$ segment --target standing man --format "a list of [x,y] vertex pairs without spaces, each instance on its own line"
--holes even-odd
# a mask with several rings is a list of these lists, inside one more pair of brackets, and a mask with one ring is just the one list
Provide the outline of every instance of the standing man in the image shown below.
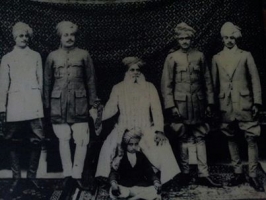
[[[89,142],[89,127],[88,123],[89,115],[89,109],[93,106],[96,101],[95,71],[90,54],[85,50],[76,47],[75,43],[78,26],[70,21],[63,21],[57,24],[56,29],[60,39],[60,48],[50,53],[46,61],[45,68],[44,94],[45,96],[45,107],[50,109],[50,116],[54,132],[59,139],[59,149],[63,168],[63,172],[66,183],[71,182],[72,178],[75,179],[79,187],[84,188],[81,179],[87,150],[87,146]],[[73,163],[71,159],[70,140],[72,135],[76,146]]]
[[32,131],[29,136],[31,152],[27,176],[36,187],[38,187],[35,180],[41,151],[41,143],[44,138],[43,128],[41,118],[43,118],[42,92],[43,88],[43,75],[42,62],[40,54],[32,50],[28,46],[29,40],[33,33],[32,29],[26,24],[22,22],[18,22],[13,27],[12,33],[15,43],[14,49],[10,52],[3,56],[0,69],[0,113],[1,119],[4,119],[6,128],[4,135],[7,143],[10,149],[11,169],[15,180],[9,191],[14,193],[21,177],[21,172],[18,153],[18,141],[25,136],[24,128],[25,131],[25,126],[29,125]]
[[230,22],[226,22],[221,29],[221,34],[224,45],[224,49],[213,57],[212,65],[212,72],[215,89],[219,103],[222,120],[221,130],[228,138],[228,142],[231,158],[235,173],[230,182],[229,186],[239,185],[245,181],[242,171],[241,161],[235,135],[239,128],[244,134],[248,144],[249,170],[249,181],[252,187],[258,191],[264,191],[264,189],[256,177],[257,176],[258,156],[257,138],[260,134],[261,130],[258,121],[259,109],[262,103],[260,79],[258,73],[254,60],[250,52],[242,50],[237,47],[236,40],[242,36],[239,28]]
[[179,138],[178,146],[180,154],[180,162],[182,174],[182,181],[185,186],[190,182],[189,171],[189,166],[188,149],[186,145],[190,133],[195,138],[197,151],[198,173],[198,183],[204,185],[218,187],[222,184],[215,183],[209,176],[206,152],[205,138],[210,129],[208,124],[204,122],[205,114],[211,115],[211,106],[214,102],[212,84],[209,70],[205,62],[203,53],[195,49],[190,48],[195,32],[193,28],[182,22],[176,26],[175,31],[177,39],[180,49],[168,55],[165,62],[161,82],[161,89],[164,100],[164,106],[171,114],[171,127],[177,134]]

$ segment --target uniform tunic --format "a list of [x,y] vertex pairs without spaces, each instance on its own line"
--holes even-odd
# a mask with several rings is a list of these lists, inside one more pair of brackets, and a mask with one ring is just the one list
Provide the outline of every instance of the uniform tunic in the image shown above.
[[45,106],[47,108],[51,107],[51,120],[53,124],[86,122],[88,119],[88,113],[89,107],[93,104],[96,99],[95,72],[91,57],[87,51],[77,48],[75,48],[68,50],[59,47],[59,49],[50,53],[45,64],[45,79],[44,84]]
[[210,72],[205,62],[204,56],[202,52],[193,49],[186,53],[180,49],[168,55],[165,62],[163,72],[162,78],[161,85],[162,94],[164,98],[164,103],[165,109],[177,107],[181,115],[184,119],[184,124],[195,124],[203,122],[206,104],[214,104],[213,95],[213,91],[211,79]]

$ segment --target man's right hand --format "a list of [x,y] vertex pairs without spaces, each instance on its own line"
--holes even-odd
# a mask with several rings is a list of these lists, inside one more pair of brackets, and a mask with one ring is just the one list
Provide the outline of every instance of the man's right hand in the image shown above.
[[181,116],[181,115],[177,107],[173,107],[171,110],[172,118],[173,116],[174,120],[180,120]]

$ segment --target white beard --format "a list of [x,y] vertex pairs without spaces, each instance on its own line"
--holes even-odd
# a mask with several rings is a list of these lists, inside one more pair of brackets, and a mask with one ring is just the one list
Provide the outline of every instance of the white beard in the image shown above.
[[145,82],[145,78],[143,74],[142,73],[137,77],[133,77],[131,76],[127,73],[126,73],[124,78],[124,82],[125,81],[130,84],[143,84],[141,83]]

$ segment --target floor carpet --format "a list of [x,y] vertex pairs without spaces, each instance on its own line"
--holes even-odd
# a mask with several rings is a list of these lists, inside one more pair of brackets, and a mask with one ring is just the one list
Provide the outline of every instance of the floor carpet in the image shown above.
[[[197,170],[196,166],[191,166],[192,183],[186,187],[181,187],[178,178],[175,178],[171,181],[165,184],[163,188],[162,195],[162,200],[172,200],[176,199],[183,200],[242,200],[251,199],[253,200],[258,199],[262,199],[266,200],[266,192],[257,192],[247,183],[241,184],[240,186],[232,187],[226,186],[230,179],[231,173],[233,170],[231,166],[227,165],[215,165],[210,167],[210,174],[215,180],[224,183],[224,188],[211,188],[198,185],[196,181],[197,174]],[[0,200],[66,200],[95,200],[93,199],[102,200],[109,200],[108,189],[108,185],[102,181],[98,186],[94,195],[87,191],[83,191],[79,189],[74,185],[66,190],[63,187],[63,179],[40,179],[36,181],[42,186],[38,189],[34,189],[26,179],[22,179],[16,193],[10,194],[7,192],[12,183],[12,179],[0,179]],[[266,174],[259,168],[258,176],[261,182],[266,186]],[[247,171],[247,166],[244,167],[245,174]]]
[[[191,172],[193,179],[192,184],[186,187],[181,187],[177,178],[176,178],[169,182],[163,187],[162,196],[162,200],[172,200],[176,199],[181,200],[245,200],[249,199],[256,200],[266,200],[266,192],[257,192],[251,187],[250,187],[248,182],[234,187],[230,187],[226,186],[231,177],[231,173],[234,169],[228,165],[216,165],[214,166],[210,166],[210,174],[213,179],[224,184],[223,188],[211,188],[204,186],[197,185],[196,179],[197,175],[197,170],[196,166],[191,166]],[[100,186],[98,191],[97,200],[110,200],[109,196],[105,186]],[[264,172],[259,168],[258,176],[261,182],[266,186],[266,176]],[[244,171],[247,172],[247,166],[244,166]]]

